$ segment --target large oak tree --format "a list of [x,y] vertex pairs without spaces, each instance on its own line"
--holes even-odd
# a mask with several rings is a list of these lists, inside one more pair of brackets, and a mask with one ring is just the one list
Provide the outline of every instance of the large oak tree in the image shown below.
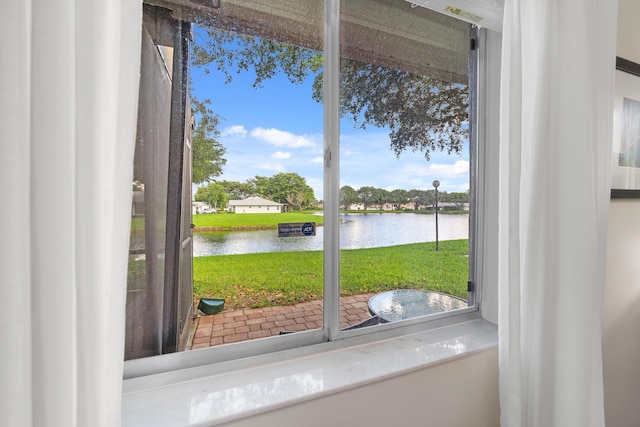
[[[389,128],[391,148],[398,157],[404,150],[422,151],[427,161],[434,150],[443,150],[450,154],[459,153],[468,134],[468,86],[442,81],[426,76],[349,59],[342,57],[340,79],[342,115],[350,117],[356,126],[365,128],[369,125]],[[260,37],[215,29],[208,29],[206,38],[200,39],[194,47],[194,64],[205,68],[207,72],[214,68],[225,74],[227,81],[231,81],[234,73],[253,71],[255,75],[253,86],[259,88],[263,82],[279,73],[284,73],[292,83],[301,83],[312,75],[314,80],[311,96],[320,103],[323,99],[322,85],[323,79],[323,56],[321,52]]]

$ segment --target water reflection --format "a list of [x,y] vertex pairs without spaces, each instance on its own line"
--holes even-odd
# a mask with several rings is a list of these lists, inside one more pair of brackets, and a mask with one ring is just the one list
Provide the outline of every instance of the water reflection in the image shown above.
[[[406,213],[386,214],[343,214],[340,226],[340,249],[353,249],[379,247],[435,241],[435,219],[433,215]],[[315,236],[278,238],[276,230],[194,233],[194,256],[220,255],[250,253],[321,250],[323,245],[323,235],[321,227]],[[468,229],[469,215],[439,215],[439,240],[468,239]]]
[[369,300],[369,307],[371,312],[377,314],[383,322],[391,322],[409,319],[416,317],[445,312],[465,308],[468,306],[467,301],[448,295],[437,292],[411,289],[402,289],[379,293]]

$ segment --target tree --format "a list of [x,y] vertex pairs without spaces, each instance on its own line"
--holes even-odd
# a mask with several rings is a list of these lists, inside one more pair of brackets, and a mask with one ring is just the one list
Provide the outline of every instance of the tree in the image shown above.
[[[350,115],[355,125],[364,129],[368,125],[379,127],[388,127],[390,131],[391,148],[398,157],[406,149],[421,152],[429,161],[431,152],[436,150],[459,153],[468,134],[468,128],[462,125],[468,120],[468,92],[466,86],[441,81],[428,77],[357,61],[342,59],[341,64],[341,114]],[[314,99],[321,100],[322,92],[318,90],[318,85],[314,85]]]
[[399,209],[401,205],[406,204],[409,200],[409,193],[407,190],[401,189],[396,189],[392,191],[391,190],[390,196],[391,194],[391,200],[394,205],[394,209]]
[[344,186],[340,188],[339,199],[339,203],[342,208],[348,210],[351,205],[358,202],[358,194],[355,189],[349,186]]
[[[341,58],[341,115],[350,115],[355,125],[364,128],[368,125],[390,128],[391,147],[398,157],[406,149],[422,152],[428,161],[433,150],[445,150],[450,154],[460,152],[469,129],[463,124],[468,120],[468,91],[466,86],[437,80],[430,77],[348,59]],[[322,81],[323,77],[323,54],[317,51],[260,37],[212,29],[208,30],[209,40],[194,47],[194,64],[205,67],[206,73],[211,65],[225,74],[229,82],[232,78],[230,69],[255,72],[254,87],[260,87],[263,81],[272,77],[280,71],[286,75],[292,83],[301,83],[310,75],[314,76],[312,97],[319,102],[323,101]]]
[[[435,192],[433,189],[429,190],[422,190],[414,189],[409,191],[409,196],[411,201],[415,201],[416,205],[415,209],[417,210],[421,207],[429,207],[435,204]],[[441,194],[441,192],[438,193]]]
[[293,205],[298,207],[299,211],[302,211],[303,207],[307,201],[307,198],[304,192],[296,192],[298,193],[293,193],[287,196],[286,198],[289,204]]
[[243,183],[236,181],[228,181],[224,180],[219,182],[222,185],[229,200],[241,200],[257,195],[257,192],[255,186],[248,182]]
[[217,183],[211,183],[206,186],[203,186],[198,188],[194,197],[195,201],[204,202],[208,204],[208,205],[217,209],[226,206],[227,201],[228,199],[224,188],[221,184]]
[[360,187],[357,191],[358,196],[360,201],[363,205],[365,211],[369,205],[374,201],[374,197],[376,190],[376,188],[369,186],[363,186],[365,187]]
[[234,69],[239,72],[253,70],[256,76],[252,86],[256,88],[261,87],[263,81],[273,77],[281,70],[293,84],[302,83],[310,73],[319,73],[323,65],[323,56],[321,52],[275,41],[270,39],[212,28],[207,28],[208,40],[197,39],[193,51],[193,65],[204,67],[205,73],[210,73],[209,65],[213,65],[218,70],[225,74],[227,82],[231,82],[233,77],[229,70]]
[[[425,206],[431,206],[435,205],[435,191],[436,190],[432,189],[430,190],[426,190],[425,193]],[[439,194],[441,193],[440,191]]]
[[452,192],[450,193],[446,193],[443,198],[443,202],[455,203],[457,209],[461,210],[464,206],[464,204],[469,202],[469,192]]
[[379,209],[383,209],[383,205],[388,202],[390,201],[391,197],[390,192],[384,189],[376,188],[373,193],[373,200],[378,204],[379,208]]
[[428,203],[428,196],[427,191],[423,190],[413,189],[409,191],[409,198],[415,205],[415,210],[419,210],[421,206],[426,206]]
[[196,125],[192,135],[192,182],[196,184],[208,182],[221,175],[223,167],[226,163],[224,156],[226,149],[214,138],[220,134],[217,129],[220,119],[219,115],[214,114],[208,107],[210,100],[200,101],[193,97],[191,99],[191,105],[192,115],[197,116]]
[[259,176],[247,181],[255,186],[257,193],[263,197],[284,204],[288,203],[287,196],[294,194],[302,193],[304,197],[304,205],[309,204],[315,199],[313,189],[307,185],[305,178],[295,173],[280,173],[268,178]]

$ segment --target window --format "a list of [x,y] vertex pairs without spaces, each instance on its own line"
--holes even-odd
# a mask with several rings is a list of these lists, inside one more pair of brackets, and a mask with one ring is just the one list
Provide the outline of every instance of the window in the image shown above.
[[[474,53],[468,49],[475,30],[468,24],[406,2],[386,0],[342,1],[340,10],[324,13],[322,2],[307,0],[298,2],[260,1],[249,4],[222,0],[214,7],[165,2],[173,11],[146,5],[136,170],[138,196],[134,195],[131,260],[127,312],[127,359],[213,346],[216,360],[220,360],[417,324],[432,318],[423,306],[439,305],[447,310],[474,306],[473,198],[474,194],[472,119]],[[287,215],[282,223],[314,223],[314,233],[274,238],[275,230],[199,232],[205,221],[233,218],[248,227],[261,228],[260,215]],[[196,231],[192,239],[191,200],[191,152],[195,195],[214,207],[229,205],[226,213],[194,215]],[[203,140],[217,151],[208,154],[221,168],[201,170],[200,145]],[[224,302],[224,312],[197,317],[202,300]],[[323,22],[340,22],[340,34],[323,27]],[[315,307],[312,315],[301,314],[301,307]],[[257,197],[265,200],[243,205],[240,201]],[[191,67],[185,43],[191,39]],[[297,212],[305,221],[290,220]],[[377,307],[371,298],[380,294]],[[222,331],[231,324],[234,332]]]

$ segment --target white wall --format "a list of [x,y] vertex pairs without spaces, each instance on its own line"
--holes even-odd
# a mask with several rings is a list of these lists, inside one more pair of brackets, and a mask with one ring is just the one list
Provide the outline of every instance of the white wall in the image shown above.
[[[640,357],[640,200],[636,199],[629,200],[613,199],[611,204],[607,250],[607,271],[603,311],[603,361],[606,422],[608,426],[621,427],[634,427],[640,425],[640,406],[637,401],[640,394],[640,369],[638,363]],[[636,0],[619,0],[617,55],[640,64],[640,2]]]
[[498,386],[498,349],[489,350],[434,367],[329,396],[226,424],[229,427],[300,426],[310,427],[345,426],[423,426],[446,427],[471,426],[478,427],[495,427],[499,425]]
[[233,211],[237,214],[243,214],[266,213],[281,213],[281,206],[277,206],[273,205],[267,206],[268,205],[261,206],[255,205],[251,206],[247,205],[237,205],[233,207]]

